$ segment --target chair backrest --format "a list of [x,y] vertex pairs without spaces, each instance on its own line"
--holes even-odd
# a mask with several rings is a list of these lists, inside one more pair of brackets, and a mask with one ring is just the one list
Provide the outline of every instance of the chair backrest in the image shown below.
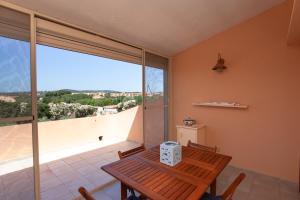
[[225,192],[221,195],[222,199],[223,200],[232,200],[232,197],[236,189],[243,180],[245,179],[246,175],[244,173],[240,173],[230,186],[227,188]]
[[96,199],[92,197],[92,196],[84,187],[80,187],[78,190],[79,192],[82,196],[82,198],[83,196],[85,200],[96,200]]
[[189,140],[187,145],[188,147],[192,147],[197,148],[203,150],[214,152],[216,153],[217,151],[217,147],[215,146],[216,147],[211,147],[198,144],[197,143],[193,143]]
[[130,156],[143,151],[145,150],[145,147],[143,143],[142,145],[133,149],[127,150],[129,151],[123,151],[125,152],[118,151],[119,158],[122,159]]

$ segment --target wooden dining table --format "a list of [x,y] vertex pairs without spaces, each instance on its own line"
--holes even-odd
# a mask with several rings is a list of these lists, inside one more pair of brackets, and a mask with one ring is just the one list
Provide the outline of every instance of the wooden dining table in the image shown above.
[[191,147],[182,146],[182,161],[173,167],[160,163],[160,150],[159,146],[157,146],[131,156],[101,167],[103,170],[117,179],[121,182],[121,200],[123,200],[127,198],[126,185],[132,188],[150,199],[157,200],[171,200],[175,199],[184,200],[197,200],[210,188],[212,194],[215,195],[216,191],[216,180],[218,176],[228,164],[232,158],[228,156]]

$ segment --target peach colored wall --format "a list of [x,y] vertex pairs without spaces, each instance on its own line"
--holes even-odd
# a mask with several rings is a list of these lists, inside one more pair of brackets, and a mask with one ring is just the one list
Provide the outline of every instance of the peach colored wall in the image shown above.
[[134,141],[139,143],[143,143],[144,142],[143,133],[143,113],[142,106],[138,106],[136,111],[134,119],[131,123],[131,127],[127,136],[127,140]]
[[[102,135],[104,140],[116,139],[125,141],[127,139],[139,142],[143,136],[142,133],[142,124],[140,123],[142,119],[138,120],[137,121],[137,117],[142,117],[137,115],[140,106],[138,106],[116,114],[82,118],[63,120],[44,122],[40,122],[38,127],[39,137],[39,142],[40,154],[41,154],[57,150],[57,149],[70,148],[85,143],[97,141],[99,136]],[[133,136],[133,131],[136,133]],[[129,134],[132,137],[128,138]],[[135,127],[134,129],[131,128]]]
[[164,100],[162,96],[159,97],[154,99],[148,98],[150,99],[145,100],[145,105],[147,108],[144,113],[145,122],[144,127],[144,131],[145,135],[144,140],[145,138],[145,144],[146,148],[148,148],[161,144],[164,140]]
[[[176,136],[175,124],[181,124],[184,116],[189,116],[207,125],[207,141],[209,145],[217,145],[221,152],[233,156],[231,164],[281,178],[294,181],[298,181],[298,173],[300,146],[300,47],[290,47],[286,45],[287,34],[292,4],[288,1],[268,11],[194,46],[175,56],[172,61],[172,87],[173,119],[171,135],[173,140]],[[204,102],[207,101],[233,101],[250,105],[249,110],[242,110],[198,107],[192,106],[192,102]],[[211,70],[216,61],[218,51],[225,58],[228,70],[221,74]]]
[[291,15],[291,19],[289,27],[288,38],[288,44],[291,45],[300,45],[300,9],[300,0],[293,0],[293,9]]

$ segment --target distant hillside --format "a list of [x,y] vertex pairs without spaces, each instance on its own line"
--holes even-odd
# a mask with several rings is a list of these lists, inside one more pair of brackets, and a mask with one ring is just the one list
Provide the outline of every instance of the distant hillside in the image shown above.
[[[66,89],[62,89],[60,90],[38,91],[39,94],[43,94],[49,92],[63,91],[67,91],[73,93],[95,93],[99,92],[108,93],[121,93],[123,92],[112,90],[80,90]],[[0,92],[0,95],[7,96],[18,96],[26,94],[26,95],[30,95],[32,93],[29,91],[27,92]]]
[[29,95],[32,93],[30,92],[0,92],[0,95],[7,96],[16,96],[25,95]]
[[52,92],[57,91],[67,91],[73,93],[94,93],[98,92],[111,93],[120,93],[122,92],[111,90],[80,90],[66,89],[62,89],[60,90],[44,91],[37,91],[40,93]]

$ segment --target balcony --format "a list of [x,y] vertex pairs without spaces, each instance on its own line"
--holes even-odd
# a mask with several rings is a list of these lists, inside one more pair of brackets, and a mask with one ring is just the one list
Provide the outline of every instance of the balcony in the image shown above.
[[[123,151],[135,147],[143,141],[143,136],[141,130],[141,107],[137,106],[125,111],[115,114],[97,116],[91,117],[42,122],[39,123],[40,164],[41,195],[43,199],[73,199],[79,196],[78,187],[83,185],[93,192],[114,180],[111,176],[102,171],[100,167],[105,164],[118,160],[117,151]],[[31,124],[17,124],[19,125],[6,126],[0,127],[1,142],[0,146],[3,153],[1,155],[0,173],[1,199],[29,200],[33,199],[33,180],[32,167],[31,129]],[[102,136],[102,141],[99,140],[99,136]]]
[[[91,191],[96,191],[115,180],[112,177],[100,169],[101,166],[114,161],[118,160],[117,151],[121,150],[122,151],[136,147],[139,143],[128,141],[124,141],[93,150],[80,153],[57,160],[45,163],[40,165],[41,193],[42,199],[46,200],[55,199],[68,200],[73,199],[79,196],[78,188],[83,185]],[[27,168],[0,176],[1,194],[1,200],[8,200],[12,199],[19,200],[33,200],[32,182],[33,184],[32,168]]]

